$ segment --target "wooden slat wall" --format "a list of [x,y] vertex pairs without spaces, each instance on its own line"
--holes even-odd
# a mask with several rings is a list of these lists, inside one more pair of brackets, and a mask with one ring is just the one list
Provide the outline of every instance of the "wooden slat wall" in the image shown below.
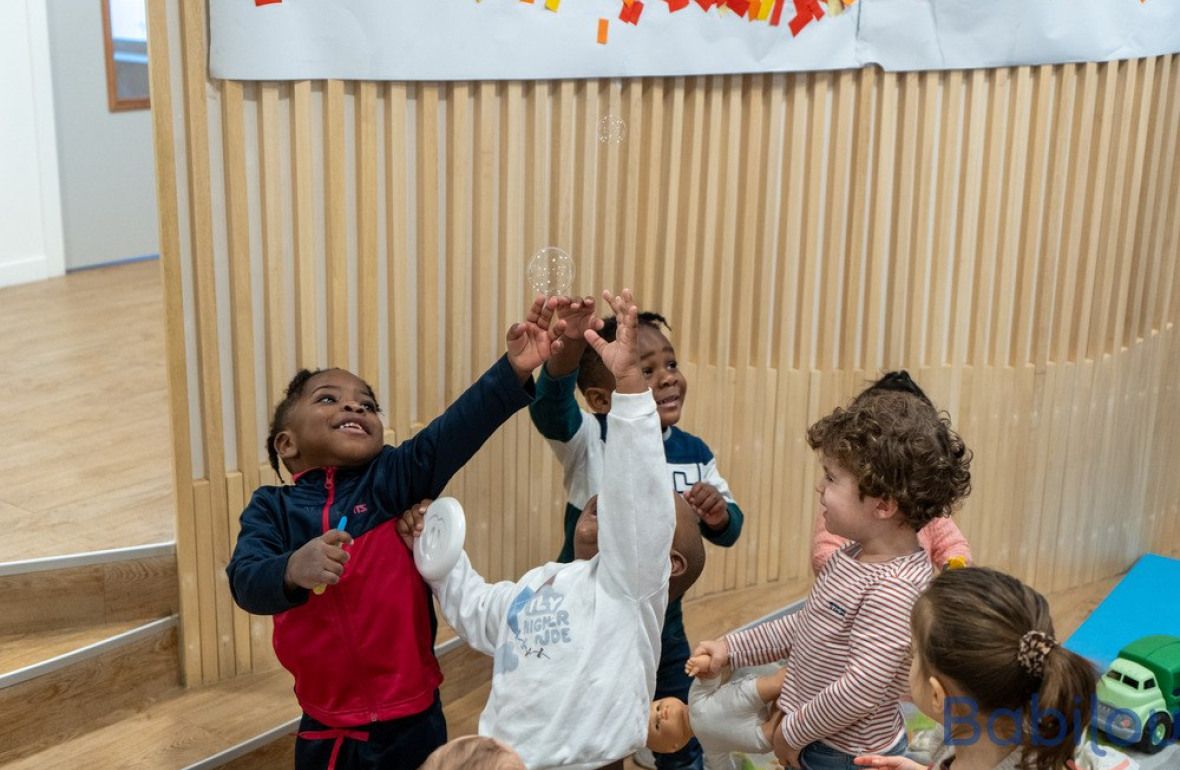
[[[668,318],[691,386],[685,426],[710,442],[748,517],[746,532],[733,550],[714,549],[695,596],[806,576],[816,463],[803,440],[804,428],[886,368],[908,367],[953,419],[976,454],[974,492],[958,517],[979,558],[1052,591],[1118,572],[1145,550],[1173,551],[1180,538],[1177,414],[1180,404],[1180,344],[1174,327],[1180,253],[1180,57],[1014,69],[893,74],[876,71],[595,81],[447,83],[234,83],[207,80],[204,3],[150,0],[153,85],[178,499],[178,551],[187,682],[207,682],[272,665],[266,619],[246,617],[230,603],[223,575],[241,507],[256,484],[274,482],[264,449],[268,413],[296,367],[338,365],[356,370],[382,390],[392,439],[411,436],[501,353],[504,329],[526,308],[525,263],[543,245],[562,245],[574,255],[579,293],[626,286]],[[449,491],[467,503],[472,559],[492,579],[514,576],[557,552],[563,499],[558,467],[523,415],[516,417],[454,481]]]

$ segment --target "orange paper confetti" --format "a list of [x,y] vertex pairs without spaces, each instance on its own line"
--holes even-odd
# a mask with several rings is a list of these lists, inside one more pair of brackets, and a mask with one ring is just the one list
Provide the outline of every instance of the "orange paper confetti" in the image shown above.
[[603,45],[607,44],[609,20],[600,17],[598,21],[597,43]]

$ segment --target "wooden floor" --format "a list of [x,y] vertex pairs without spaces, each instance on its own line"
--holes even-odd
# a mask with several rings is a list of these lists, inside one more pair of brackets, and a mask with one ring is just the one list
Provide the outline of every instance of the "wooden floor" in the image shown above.
[[0,445],[3,482],[0,486],[0,515],[5,535],[0,540],[0,562],[173,540],[174,523],[171,471],[171,444],[164,362],[162,300],[158,261],[149,261],[80,272],[38,283],[0,289],[0,379],[8,396],[0,401],[0,421],[6,435]]

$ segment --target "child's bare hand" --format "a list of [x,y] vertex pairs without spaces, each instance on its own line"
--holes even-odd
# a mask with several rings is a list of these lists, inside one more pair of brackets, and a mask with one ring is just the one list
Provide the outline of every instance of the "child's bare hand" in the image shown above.
[[927,770],[926,766],[902,756],[889,756],[867,755],[854,758],[852,763],[858,766],[872,768],[887,768],[891,770]]
[[729,664],[729,652],[728,643],[724,640],[699,642],[686,664],[686,673],[692,676],[707,679],[715,677]]
[[771,743],[776,758],[783,767],[798,770],[801,766],[800,758],[801,750],[791,747],[786,741],[786,739],[781,729],[774,729]]
[[603,320],[597,316],[596,299],[592,296],[584,297],[570,297],[567,305],[559,309],[560,318],[565,321],[564,338],[568,344],[580,344],[585,342],[585,333],[587,329],[595,331],[601,330],[604,324]]
[[413,551],[414,539],[422,533],[424,525],[424,518],[428,507],[433,501],[429,499],[425,499],[406,510],[397,521],[396,528],[399,535],[407,547]]
[[598,335],[595,329],[586,329],[584,333],[585,339],[595,350],[616,379],[616,391],[624,393],[641,393],[648,389],[638,365],[637,340],[638,311],[630,290],[625,288],[621,294],[615,295],[606,290],[602,295],[618,320],[616,339],[609,343]]
[[351,544],[353,539],[348,533],[333,529],[310,541],[294,552],[288,560],[284,580],[288,587],[298,587],[312,589],[319,585],[333,585],[339,582],[350,555],[340,546]]
[[529,378],[534,370],[562,348],[563,342],[561,338],[565,327],[565,321],[554,318],[554,312],[562,301],[556,297],[546,298],[539,294],[534,300],[529,310],[525,321],[514,324],[509,328],[506,339],[508,359],[519,379],[523,382]]
[[697,482],[683,495],[696,514],[711,530],[722,530],[729,524],[729,513],[725,500],[715,487],[705,482]]

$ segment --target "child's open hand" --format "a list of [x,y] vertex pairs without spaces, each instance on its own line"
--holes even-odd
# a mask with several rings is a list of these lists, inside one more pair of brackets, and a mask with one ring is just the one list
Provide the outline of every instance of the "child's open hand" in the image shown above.
[[585,342],[585,331],[589,329],[595,331],[601,330],[604,324],[603,320],[597,316],[596,298],[592,296],[572,297],[568,299],[568,303],[558,310],[561,318],[565,323],[564,338],[568,344],[580,344]]
[[891,770],[927,770],[926,766],[902,756],[888,756],[868,755],[854,758],[852,763],[860,767],[877,768],[887,768]]
[[714,678],[719,675],[729,662],[729,651],[728,644],[725,640],[711,641],[713,640],[699,642],[686,664],[685,671],[690,676],[706,679]]
[[425,499],[406,510],[397,521],[396,526],[398,534],[409,549],[413,550],[414,538],[422,534],[424,526],[424,518],[428,507],[433,501],[429,499]]
[[284,577],[284,581],[288,588],[299,587],[311,590],[318,585],[333,585],[339,582],[350,555],[340,546],[351,544],[354,539],[346,532],[334,529],[310,541],[294,552],[288,560]]
[[603,298],[612,309],[618,321],[616,340],[608,343],[593,329],[586,329],[584,333],[585,339],[595,350],[616,379],[616,391],[622,393],[643,393],[647,387],[638,364],[637,339],[638,311],[630,290],[625,288],[621,294],[615,296],[609,291],[603,291]]
[[715,487],[705,482],[697,482],[683,495],[696,514],[711,530],[723,530],[729,522],[729,514],[725,500]]
[[563,344],[561,337],[566,323],[561,319],[554,320],[554,312],[562,301],[556,297],[547,298],[539,294],[534,300],[524,321],[512,325],[507,332],[507,353],[509,362],[522,382],[526,381],[535,369],[550,358],[553,353],[558,352]]

